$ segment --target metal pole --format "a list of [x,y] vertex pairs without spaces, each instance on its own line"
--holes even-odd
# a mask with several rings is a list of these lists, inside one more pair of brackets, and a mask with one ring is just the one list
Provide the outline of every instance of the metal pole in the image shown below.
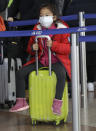
[[[86,63],[86,43],[84,42],[80,42],[80,64],[81,78],[81,107],[87,108],[87,78]],[[84,27],[85,25],[84,12],[79,12],[79,25],[80,27]],[[80,35],[81,36],[85,36],[85,32],[81,32]]]
[[73,131],[81,131],[80,122],[80,91],[79,84],[80,86],[79,81],[79,48],[77,40],[77,36],[76,33],[72,33],[74,34],[71,34],[71,60],[72,64],[71,62],[72,77],[72,106],[73,120]]
[[[52,72],[51,74],[51,50],[49,46],[48,50],[49,58],[49,74],[51,77]],[[50,36],[46,35],[42,35],[40,36],[36,36],[35,42],[38,43],[38,38],[48,38],[46,39],[51,40]],[[38,51],[36,51],[35,58],[36,56],[35,60],[36,58],[36,75],[38,75]]]
[[51,77],[51,51],[50,47],[48,48],[49,54],[49,74]]
[[38,75],[38,52],[37,50],[35,55],[36,65],[36,75]]
[[7,20],[8,16],[8,8],[6,8],[5,13],[5,20]]
[[[36,66],[36,75],[38,75],[38,52],[37,50],[35,54]],[[38,39],[36,37],[35,42],[38,43]]]
[[5,20],[7,20],[8,14],[8,8],[7,8],[2,12],[0,14],[3,18]]

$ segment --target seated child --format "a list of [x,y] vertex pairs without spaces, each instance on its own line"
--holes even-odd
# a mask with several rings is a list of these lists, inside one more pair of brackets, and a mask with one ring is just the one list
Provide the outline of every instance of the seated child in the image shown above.
[[[48,62],[48,47],[52,48],[51,49],[52,55],[52,69],[55,73],[57,77],[56,92],[55,97],[53,101],[52,109],[54,114],[60,115],[61,114],[62,98],[63,93],[66,79],[66,75],[68,75],[71,80],[71,65],[69,57],[70,53],[70,43],[68,39],[71,36],[68,34],[57,34],[55,35],[49,35],[51,38],[51,40],[47,40],[46,38],[40,38],[38,41],[38,45],[35,41],[35,36],[30,37],[27,50],[32,56],[31,60],[27,63],[26,64],[23,68],[18,71],[16,76],[17,80],[17,91],[17,98],[16,105],[11,108],[10,111],[11,112],[15,112],[23,110],[30,108],[29,107],[26,101],[25,96],[25,77],[36,68],[35,59],[35,51],[39,50],[38,51],[39,57],[39,68],[42,67],[46,66],[47,67],[49,63]],[[58,12],[55,6],[51,4],[45,4],[41,6],[39,14],[40,14],[39,21],[39,23],[35,25],[34,30],[40,30],[53,29],[68,28],[68,25],[63,21],[59,19],[58,18]]]

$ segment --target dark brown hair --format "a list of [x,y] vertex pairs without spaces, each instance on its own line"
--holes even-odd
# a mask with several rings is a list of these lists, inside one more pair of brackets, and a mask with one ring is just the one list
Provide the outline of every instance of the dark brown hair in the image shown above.
[[59,15],[58,11],[59,13],[57,6],[55,4],[49,3],[45,3],[41,5],[39,10],[39,14],[40,14],[40,10],[43,8],[46,8],[50,10],[53,14],[54,15],[56,15],[58,19]]

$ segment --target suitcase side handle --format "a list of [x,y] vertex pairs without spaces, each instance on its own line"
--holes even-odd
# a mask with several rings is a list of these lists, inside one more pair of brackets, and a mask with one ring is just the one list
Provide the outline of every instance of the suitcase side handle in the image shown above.
[[[49,59],[49,75],[50,77],[52,73],[51,72],[51,51],[50,47],[48,47],[48,51],[49,57],[48,55]],[[51,40],[50,36],[46,35],[39,35],[41,36],[36,36],[35,42],[36,41],[38,44],[38,38],[48,38],[46,39]],[[38,52],[37,50],[35,55],[36,63],[36,75],[38,75]]]
[[3,64],[4,54],[3,50],[4,42],[2,41],[0,41],[0,65]]

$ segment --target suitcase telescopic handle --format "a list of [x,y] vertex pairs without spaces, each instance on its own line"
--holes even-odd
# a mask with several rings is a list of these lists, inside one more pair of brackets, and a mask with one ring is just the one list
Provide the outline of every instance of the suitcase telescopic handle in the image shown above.
[[[49,74],[51,77],[51,50],[49,46],[48,48],[49,60]],[[43,36],[36,36],[35,42],[36,41],[38,44],[38,38],[48,38],[46,39],[51,40],[50,36],[46,35],[41,35]],[[38,51],[36,51],[36,56],[35,54],[36,60],[36,75],[38,75]]]

